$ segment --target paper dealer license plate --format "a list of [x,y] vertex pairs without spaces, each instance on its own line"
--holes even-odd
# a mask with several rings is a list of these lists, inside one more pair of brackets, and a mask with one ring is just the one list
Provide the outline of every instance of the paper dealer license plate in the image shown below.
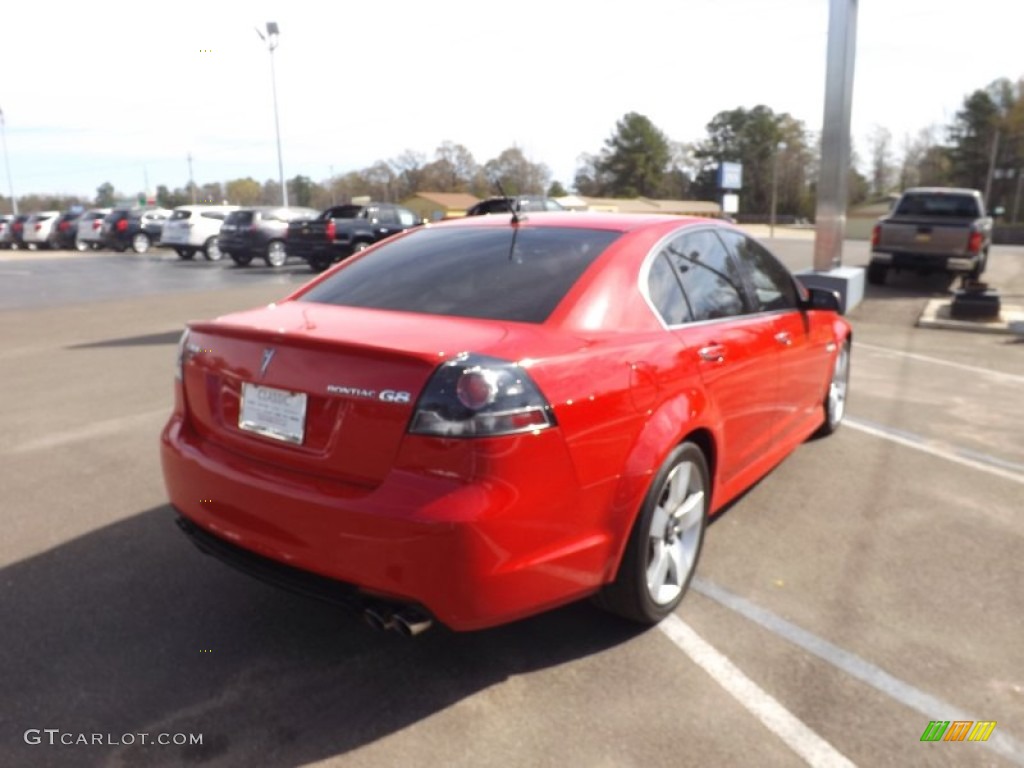
[[239,428],[290,443],[299,444],[303,443],[307,400],[306,394],[293,392],[243,382],[241,405],[239,413]]

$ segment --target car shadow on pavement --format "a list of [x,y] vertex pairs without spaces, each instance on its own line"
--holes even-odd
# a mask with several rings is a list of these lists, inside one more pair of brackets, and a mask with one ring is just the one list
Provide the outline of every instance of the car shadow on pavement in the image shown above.
[[[645,630],[610,616],[583,602],[500,628],[472,633],[453,633],[439,626],[414,639],[372,630],[351,613],[261,584],[198,552],[177,530],[172,508],[162,505],[4,568],[0,576],[5,635],[0,696],[0,752],[5,766],[144,764],[300,765],[342,754],[407,727],[509,677],[594,654],[634,638]],[[28,729],[59,729],[61,733],[112,735],[115,745],[55,745],[25,743]],[[201,746],[117,745],[123,734],[202,734]]]

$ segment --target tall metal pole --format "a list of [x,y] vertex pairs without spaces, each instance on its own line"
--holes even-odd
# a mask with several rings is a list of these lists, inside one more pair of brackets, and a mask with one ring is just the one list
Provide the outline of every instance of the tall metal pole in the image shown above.
[[777,201],[778,179],[778,162],[779,154],[785,145],[780,143],[775,146],[772,161],[771,189],[770,208],[770,238],[774,239],[774,233],[777,217]]
[[851,148],[850,134],[855,56],[857,16],[857,0],[830,0],[824,113],[822,137],[822,155],[817,195],[814,270],[825,272],[842,264],[842,244],[845,231],[847,199],[847,183],[850,166]]
[[193,176],[192,157],[190,152],[187,157],[189,169],[189,183],[191,194],[191,200],[193,205],[196,204],[196,188]]
[[5,121],[2,110],[0,110],[0,136],[2,136],[6,170],[12,208],[12,212],[18,216],[18,208],[14,193],[6,142],[6,138]]
[[271,64],[275,127],[279,170],[279,177],[282,193],[282,206],[288,206],[288,199],[287,188],[284,177],[279,124],[278,105],[276,90],[276,74],[274,60],[274,52],[277,46],[277,39],[279,35],[279,30],[275,22],[267,22],[267,40]]

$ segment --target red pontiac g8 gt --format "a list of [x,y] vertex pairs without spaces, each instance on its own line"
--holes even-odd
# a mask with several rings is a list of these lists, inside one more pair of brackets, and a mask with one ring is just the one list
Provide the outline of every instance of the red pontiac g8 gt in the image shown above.
[[276,304],[189,325],[180,342],[174,411],[160,438],[166,487],[182,528],[202,550],[273,583],[360,605],[370,623],[415,634],[436,619],[456,631],[491,627],[594,594],[604,608],[639,622],[656,623],[678,605],[696,568],[707,519],[770,470],[814,432],[831,433],[844,417],[851,335],[834,293],[804,288],[766,249],[734,227],[712,221],[677,217],[544,212],[523,217],[488,216],[428,226],[392,238],[344,262]]

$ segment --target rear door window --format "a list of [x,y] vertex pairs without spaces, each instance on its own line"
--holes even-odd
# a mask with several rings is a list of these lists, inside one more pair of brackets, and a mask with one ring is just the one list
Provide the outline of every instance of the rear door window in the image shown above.
[[462,227],[456,228],[414,230],[412,234],[380,244],[373,252],[351,262],[301,296],[298,300],[357,307],[536,323],[543,323],[583,272],[621,233],[612,231],[571,228],[529,228]]
[[175,210],[170,218],[171,221],[188,220],[191,216],[191,211],[185,210]]
[[741,274],[737,265],[715,232],[709,229],[681,235],[670,242],[666,249],[667,254],[678,274],[695,321],[709,320],[742,315],[747,311]]
[[741,233],[723,229],[719,233],[737,259],[753,291],[755,303],[755,311],[773,311],[795,309],[798,305],[796,287],[788,270],[766,249],[757,242]]

